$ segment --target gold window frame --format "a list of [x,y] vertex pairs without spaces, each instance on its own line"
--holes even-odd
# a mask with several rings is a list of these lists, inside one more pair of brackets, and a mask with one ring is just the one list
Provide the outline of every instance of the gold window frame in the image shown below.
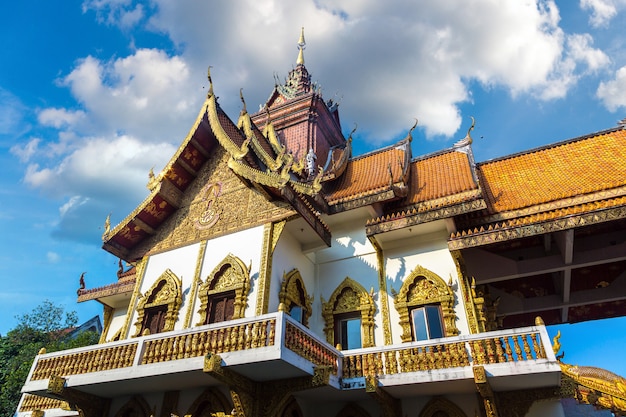
[[279,296],[279,311],[290,312],[293,306],[300,306],[302,309],[303,318],[302,323],[306,326],[308,325],[308,321],[312,313],[312,305],[313,297],[308,295],[305,285],[300,273],[296,268],[291,271],[283,274],[283,280]]
[[199,289],[200,307],[198,311],[201,319],[197,325],[204,325],[207,319],[209,298],[212,295],[224,292],[231,291],[235,292],[233,319],[243,318],[247,304],[247,298],[250,288],[250,267],[248,267],[237,257],[229,253],[213,270],[204,283],[201,284]]
[[454,310],[454,304],[455,300],[454,293],[441,277],[429,270],[418,265],[404,281],[402,286],[395,299],[394,304],[397,311],[400,317],[399,323],[402,329],[401,338],[402,342],[409,342],[413,340],[410,321],[410,311],[414,308],[423,306],[436,304],[440,304],[444,329],[444,336],[449,337],[459,335],[459,331],[456,325],[457,317]]
[[362,348],[374,346],[374,316],[376,309],[373,299],[363,286],[349,277],[346,277],[342,283],[336,288],[327,303],[322,297],[322,314],[325,321],[325,325],[324,332],[327,340],[330,344],[335,345],[335,316],[339,314],[354,312],[356,311],[360,313],[361,323]]
[[174,330],[174,326],[178,318],[180,309],[182,302],[182,280],[175,275],[170,269],[167,269],[141,297],[136,309],[138,313],[138,317],[135,323],[136,329],[134,337],[140,336],[146,309],[158,306],[167,305],[167,310],[163,332]]

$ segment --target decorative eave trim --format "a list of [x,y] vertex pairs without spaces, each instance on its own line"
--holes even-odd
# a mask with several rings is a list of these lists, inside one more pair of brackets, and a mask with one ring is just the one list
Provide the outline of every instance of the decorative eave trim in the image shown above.
[[313,229],[329,248],[331,245],[331,233],[329,228],[321,218],[319,212],[301,195],[299,195],[297,191],[290,184],[281,189],[281,193],[283,196],[291,205],[304,219]]
[[626,186],[622,186],[611,189],[595,192],[587,194],[574,196],[546,203],[539,204],[515,210],[492,214],[479,219],[480,223],[482,224],[508,220],[519,217],[523,217],[543,212],[594,202],[618,197],[626,195]]
[[[197,143],[193,138],[196,132],[202,123],[207,112],[208,99],[201,105],[201,109],[192,127],[168,163],[163,169],[160,174],[150,181],[150,194],[128,215],[116,226],[110,230],[105,230],[102,236],[103,244],[103,248],[113,254],[124,259],[127,255],[129,249],[111,240],[132,221],[159,195],[175,207],[179,206],[180,197],[182,192],[176,192],[170,181],[166,181],[167,174],[181,157],[183,151],[192,140]],[[202,146],[198,146],[201,151],[205,151]]]
[[329,205],[329,213],[334,214],[378,203],[387,202],[401,197],[397,196],[393,189],[386,188],[386,189],[374,191],[372,194],[352,199],[343,199],[336,203],[330,202]]
[[[456,207],[457,209],[470,202],[474,205],[466,207],[465,211],[455,213],[450,215],[456,215],[487,208],[486,204],[482,198],[482,193],[480,189],[475,189],[435,199],[424,201],[405,208],[404,210],[373,219],[367,221],[366,226],[375,226],[381,223],[386,223],[398,220],[404,221],[410,217],[426,216],[428,218],[443,215],[445,210]],[[418,220],[418,223],[426,222]]]
[[626,218],[626,197],[614,202],[614,206],[610,208],[589,211],[578,214],[567,214],[563,217],[550,220],[542,221],[538,217],[538,221],[520,226],[499,227],[499,225],[490,225],[486,231],[483,225],[480,229],[475,229],[472,231],[464,231],[453,234],[447,243],[450,250],[454,250],[463,249],[496,243],[559,231]]
[[470,201],[465,201],[459,204],[452,205],[413,214],[409,212],[403,212],[388,221],[380,222],[366,226],[366,235],[369,236],[413,226],[437,220],[449,218],[462,214],[483,209],[487,206],[483,199],[475,199]]
[[135,279],[122,282],[117,282],[112,284],[97,288],[86,290],[79,290],[77,302],[82,302],[120,294],[129,293],[129,294],[133,292],[135,284]]

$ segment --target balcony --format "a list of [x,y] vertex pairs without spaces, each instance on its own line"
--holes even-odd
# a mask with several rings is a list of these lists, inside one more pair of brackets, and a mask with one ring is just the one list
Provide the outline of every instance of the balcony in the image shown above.
[[221,367],[256,382],[270,381],[313,376],[316,368],[327,370],[327,390],[337,395],[351,397],[373,382],[397,398],[413,395],[434,395],[443,393],[475,391],[474,366],[482,365],[495,391],[554,386],[559,384],[560,370],[553,353],[545,326],[538,326],[379,347],[339,351],[284,313],[279,312],[262,316],[197,327],[37,356],[22,391],[26,393],[46,396],[50,381],[57,377],[65,378],[65,386],[102,397],[112,397],[151,391],[166,391],[221,384],[220,379],[207,370],[206,355],[219,360]]

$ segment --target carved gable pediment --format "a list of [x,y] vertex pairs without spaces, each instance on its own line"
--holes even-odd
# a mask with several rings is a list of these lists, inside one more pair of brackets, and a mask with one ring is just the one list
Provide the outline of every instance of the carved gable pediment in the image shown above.
[[202,240],[209,239],[252,227],[293,215],[295,211],[286,203],[278,201],[269,201],[257,190],[249,187],[228,168],[229,154],[222,148],[216,145],[207,163],[199,171],[197,177],[182,196],[180,208],[162,224],[153,236],[147,239],[135,248],[136,254],[161,252]]

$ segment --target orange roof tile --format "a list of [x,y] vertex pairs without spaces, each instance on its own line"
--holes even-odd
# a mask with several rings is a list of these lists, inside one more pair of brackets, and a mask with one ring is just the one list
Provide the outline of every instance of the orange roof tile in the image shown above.
[[493,213],[524,208],[529,206],[626,185],[626,130],[614,129],[585,137],[493,161],[478,164],[479,175],[483,185],[489,210]]
[[412,161],[410,168],[409,190],[407,198],[402,201],[403,205],[411,205],[471,190],[477,189],[478,187],[472,176],[471,168],[468,157],[465,153],[453,151],[449,151],[424,158]]
[[[331,204],[335,204],[341,202],[374,194],[378,192],[390,189],[390,184],[398,182],[402,180],[404,160],[406,151],[402,148],[395,147],[364,155],[350,160],[342,176],[331,184],[327,193],[327,201]],[[391,168],[392,176],[390,176],[389,169]]]

